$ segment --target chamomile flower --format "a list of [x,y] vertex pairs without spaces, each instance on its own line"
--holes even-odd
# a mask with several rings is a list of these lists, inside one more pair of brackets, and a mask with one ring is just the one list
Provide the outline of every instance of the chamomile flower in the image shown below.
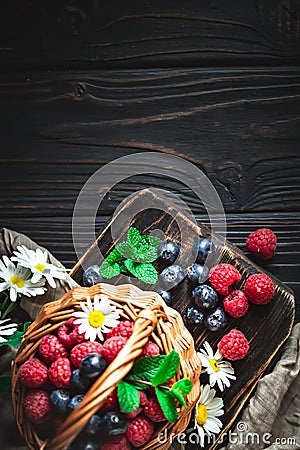
[[119,322],[119,312],[115,306],[111,305],[106,295],[94,295],[94,304],[89,296],[87,299],[87,303],[80,302],[80,304],[82,311],[77,311],[73,313],[73,316],[77,318],[73,323],[79,325],[78,332],[81,334],[85,333],[85,338],[88,340],[95,341],[97,337],[100,341],[104,340],[103,333],[108,333],[110,329],[117,326]]
[[16,267],[12,261],[5,255],[2,257],[3,261],[0,261],[0,279],[5,280],[0,283],[0,292],[9,289],[10,300],[14,303],[17,299],[18,294],[24,295],[29,297],[31,296],[42,295],[45,291],[44,284],[44,280],[38,282],[34,284],[31,279],[31,274],[30,270],[20,266]]
[[[7,342],[6,336],[10,336],[14,334],[16,332],[17,328],[17,324],[13,323],[8,323],[12,319],[3,319],[5,320],[0,320],[0,344]],[[1,317],[1,312],[0,315]]]
[[222,423],[218,417],[224,414],[223,406],[223,402],[222,398],[215,397],[216,392],[215,389],[211,389],[208,384],[201,387],[201,394],[199,399],[196,405],[195,410],[194,428],[197,429],[199,437],[199,443],[201,447],[204,447],[205,435],[211,436],[213,434],[217,434],[221,431],[222,427]]
[[209,377],[209,383],[211,387],[215,387],[216,382],[221,392],[226,387],[230,387],[230,380],[235,380],[234,370],[230,362],[223,360],[222,355],[217,351],[214,355],[212,348],[209,343],[205,341],[203,345],[204,349],[200,349],[199,355],[201,360],[203,369],[202,373],[207,373]]
[[18,246],[16,251],[14,251],[14,256],[10,260],[18,262],[22,266],[29,269],[32,273],[32,277],[31,279],[32,283],[36,283],[40,281],[44,276],[51,287],[55,289],[56,285],[54,278],[64,280],[66,277],[66,269],[58,267],[54,265],[47,262],[48,256],[47,251],[43,252],[42,250],[38,248],[34,251],[29,249],[24,245]]

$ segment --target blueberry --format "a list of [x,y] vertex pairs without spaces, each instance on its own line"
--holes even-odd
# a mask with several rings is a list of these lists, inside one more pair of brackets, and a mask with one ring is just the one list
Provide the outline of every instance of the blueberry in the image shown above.
[[98,415],[96,414],[92,416],[87,425],[85,429],[85,432],[91,437],[98,437],[101,433],[102,422],[102,418]]
[[102,419],[101,434],[104,436],[114,437],[125,433],[127,429],[128,425],[128,421],[125,416],[120,413],[112,411],[105,414]]
[[212,308],[216,306],[218,302],[218,296],[215,290],[211,287],[207,285],[199,285],[194,288],[192,292],[192,295],[194,299],[196,305],[201,308],[206,309]]
[[67,407],[67,411],[70,413],[71,412],[77,408],[84,398],[84,395],[82,394],[78,394],[71,398],[69,402]]
[[75,369],[72,373],[70,379],[70,390],[74,393],[78,394],[82,394],[86,392],[88,389],[90,385],[90,380],[82,376],[79,369]]
[[227,321],[224,310],[220,307],[218,307],[208,315],[207,316],[204,323],[206,327],[207,327],[209,331],[217,331],[222,329],[227,325]]
[[197,263],[204,264],[208,256],[209,252],[213,250],[212,243],[210,239],[206,238],[201,239],[193,245],[193,253],[196,257],[196,259]]
[[184,278],[184,272],[182,268],[178,265],[172,265],[167,267],[162,271],[161,276],[163,280],[167,283],[180,283]]
[[173,301],[173,297],[172,292],[161,289],[158,292],[158,293],[162,298],[168,306],[172,306]]
[[71,395],[69,391],[65,389],[57,389],[52,391],[50,395],[50,399],[51,403],[56,410],[62,413],[67,413],[68,411],[68,405],[71,398]]
[[202,324],[204,319],[204,315],[202,311],[199,311],[196,307],[192,306],[191,306],[186,309],[185,316],[186,322],[195,325],[200,325]]
[[165,240],[167,241],[162,242],[159,247],[158,250],[159,257],[163,260],[171,264],[175,261],[179,253],[179,246],[174,242],[170,240]]
[[105,360],[103,356],[99,354],[95,353],[86,356],[82,359],[80,367],[80,374],[84,377],[90,379],[97,377],[103,373],[106,368],[107,365]]
[[195,263],[190,266],[187,270],[187,277],[189,281],[196,282],[200,282],[205,281],[208,277],[209,273],[209,269],[207,267],[200,264]]
[[91,265],[84,271],[83,276],[83,282],[84,286],[92,286],[98,283],[100,283],[104,281],[104,280],[99,271],[99,266],[97,265]]
[[99,450],[100,447],[99,444],[93,441],[85,441],[80,443],[78,449],[81,450]]

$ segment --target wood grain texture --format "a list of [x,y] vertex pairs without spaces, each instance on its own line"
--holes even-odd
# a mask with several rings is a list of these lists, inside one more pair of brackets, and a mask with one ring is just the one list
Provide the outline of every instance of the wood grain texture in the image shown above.
[[298,0],[252,0],[242,5],[234,0],[227,0],[223,2],[191,0],[186,2],[150,0],[146,2],[137,2],[133,0],[104,2],[99,0],[65,0],[61,1],[13,0],[2,5],[0,36],[1,63],[5,69],[23,67],[30,69],[34,68],[73,67],[162,67],[195,65],[251,64],[280,63],[287,64],[300,62],[300,6]]
[[[275,287],[274,299],[266,305],[260,306],[251,304],[246,315],[241,319],[228,318],[228,323],[224,330],[217,332],[210,332],[203,326],[187,326],[195,341],[196,349],[200,348],[206,339],[214,349],[223,335],[233,328],[243,331],[249,341],[250,347],[249,354],[242,360],[233,363],[238,379],[232,384],[231,388],[221,395],[224,399],[225,413],[222,419],[224,428],[214,443],[205,447],[211,450],[216,449],[218,439],[231,427],[238,413],[245,403],[258,380],[265,372],[291,331],[294,320],[295,308],[295,301],[292,292],[278,280],[267,272],[273,279]],[[182,238],[178,226],[179,217],[184,218],[184,223],[181,227],[181,233],[184,233],[188,241],[183,242],[181,247],[192,247],[194,243],[194,236],[206,236],[206,229],[196,226],[182,215],[182,213],[166,203],[164,211],[152,209],[138,213],[129,224],[139,229],[141,233],[147,233],[152,230],[162,229],[167,237],[179,244]],[[99,248],[104,256],[108,255],[115,245],[126,236],[126,230],[113,242],[111,234],[111,225],[118,219],[118,215],[126,217],[127,211],[131,212],[135,202],[139,202],[144,198],[143,202],[148,202],[148,195],[144,192],[138,194],[131,199],[106,226],[97,239],[74,267],[70,274],[78,283],[82,284],[83,267],[98,263]],[[249,275],[263,270],[252,262],[239,250],[228,242],[224,246],[217,248],[221,256],[221,261],[234,265],[242,275],[242,280],[236,287],[242,289]],[[174,297],[174,307],[184,317],[186,308],[194,302],[191,293],[193,285],[186,279],[172,290]],[[155,286],[142,283],[145,290],[155,290]],[[119,277],[109,280],[111,284],[120,284]],[[157,196],[153,194],[154,204]],[[188,448],[196,448],[193,446],[188,444]]]

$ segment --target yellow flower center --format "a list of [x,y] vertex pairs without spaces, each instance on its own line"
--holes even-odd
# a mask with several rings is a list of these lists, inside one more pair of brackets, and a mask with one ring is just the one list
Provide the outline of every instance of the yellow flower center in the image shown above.
[[210,364],[212,368],[215,372],[218,372],[220,370],[219,367],[217,360],[212,358],[211,360],[210,358]]
[[16,275],[14,275],[10,278],[10,282],[14,285],[15,285],[19,288],[23,288],[25,283],[23,279],[22,279]]
[[35,265],[34,268],[41,272],[45,272],[44,271],[46,267],[46,266],[40,263],[39,263]]
[[201,404],[198,406],[196,420],[198,424],[199,425],[201,426],[205,424],[207,420],[208,416],[208,412],[206,406],[202,404]]
[[93,311],[89,313],[88,319],[89,323],[92,327],[97,328],[103,325],[103,324],[105,320],[105,315],[100,311]]

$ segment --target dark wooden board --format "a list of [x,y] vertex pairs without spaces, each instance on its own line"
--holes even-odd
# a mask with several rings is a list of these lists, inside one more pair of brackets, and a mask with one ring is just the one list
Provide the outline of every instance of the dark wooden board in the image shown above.
[[[284,342],[290,333],[294,321],[295,309],[295,303],[294,296],[291,290],[277,279],[268,273],[273,279],[275,286],[275,294],[273,300],[267,305],[262,306],[251,305],[246,316],[240,319],[229,318],[227,327],[222,332],[209,332],[203,325],[202,327],[187,325],[194,338],[198,349],[206,339],[215,348],[222,336],[231,329],[235,327],[244,332],[250,343],[250,351],[246,358],[233,364],[238,378],[224,394],[225,414],[222,419],[224,427],[223,432],[229,429],[254,388],[259,379],[263,375]],[[197,226],[183,216],[181,212],[174,213],[173,207],[166,204],[164,214],[161,210],[149,209],[137,214],[132,221],[131,225],[136,227],[143,233],[159,229],[163,231],[167,237],[179,243],[181,238],[176,219],[180,216],[184,221],[183,229],[191,235],[195,233],[199,236],[205,235],[207,228],[201,225]],[[110,231],[113,221],[130,211],[135,202],[145,202],[150,193],[146,192],[138,194],[131,199],[106,226],[95,242],[79,261],[71,271],[71,276],[81,285],[83,268],[93,264],[99,264],[99,247],[104,256],[110,252],[116,243],[126,235],[126,231],[113,242]],[[225,246],[219,248],[222,262],[227,262],[234,265],[242,275],[242,280],[236,287],[243,287],[245,281],[249,275],[263,270],[246,257],[238,248],[227,242]],[[184,316],[186,307],[192,303],[191,291],[193,286],[185,279],[181,284],[174,288],[174,307]],[[146,290],[156,290],[154,285],[143,285]],[[107,281],[113,284],[119,283],[119,277]],[[217,443],[208,447],[212,449],[216,447]],[[151,194],[155,203],[155,194]],[[189,244],[192,249],[193,240]]]
[[0,44],[1,64],[4,69],[25,67],[27,71],[33,68],[53,69],[53,67],[73,68],[134,67],[152,67],[226,65],[235,64],[253,65],[271,63],[284,64],[299,63],[300,53],[300,3],[296,0],[251,0],[242,4],[235,0],[216,1],[190,0],[184,2],[177,0],[151,0],[144,2],[114,0],[107,2],[96,0],[66,0],[58,1],[43,0],[12,0],[8,2],[3,2],[0,21]]

